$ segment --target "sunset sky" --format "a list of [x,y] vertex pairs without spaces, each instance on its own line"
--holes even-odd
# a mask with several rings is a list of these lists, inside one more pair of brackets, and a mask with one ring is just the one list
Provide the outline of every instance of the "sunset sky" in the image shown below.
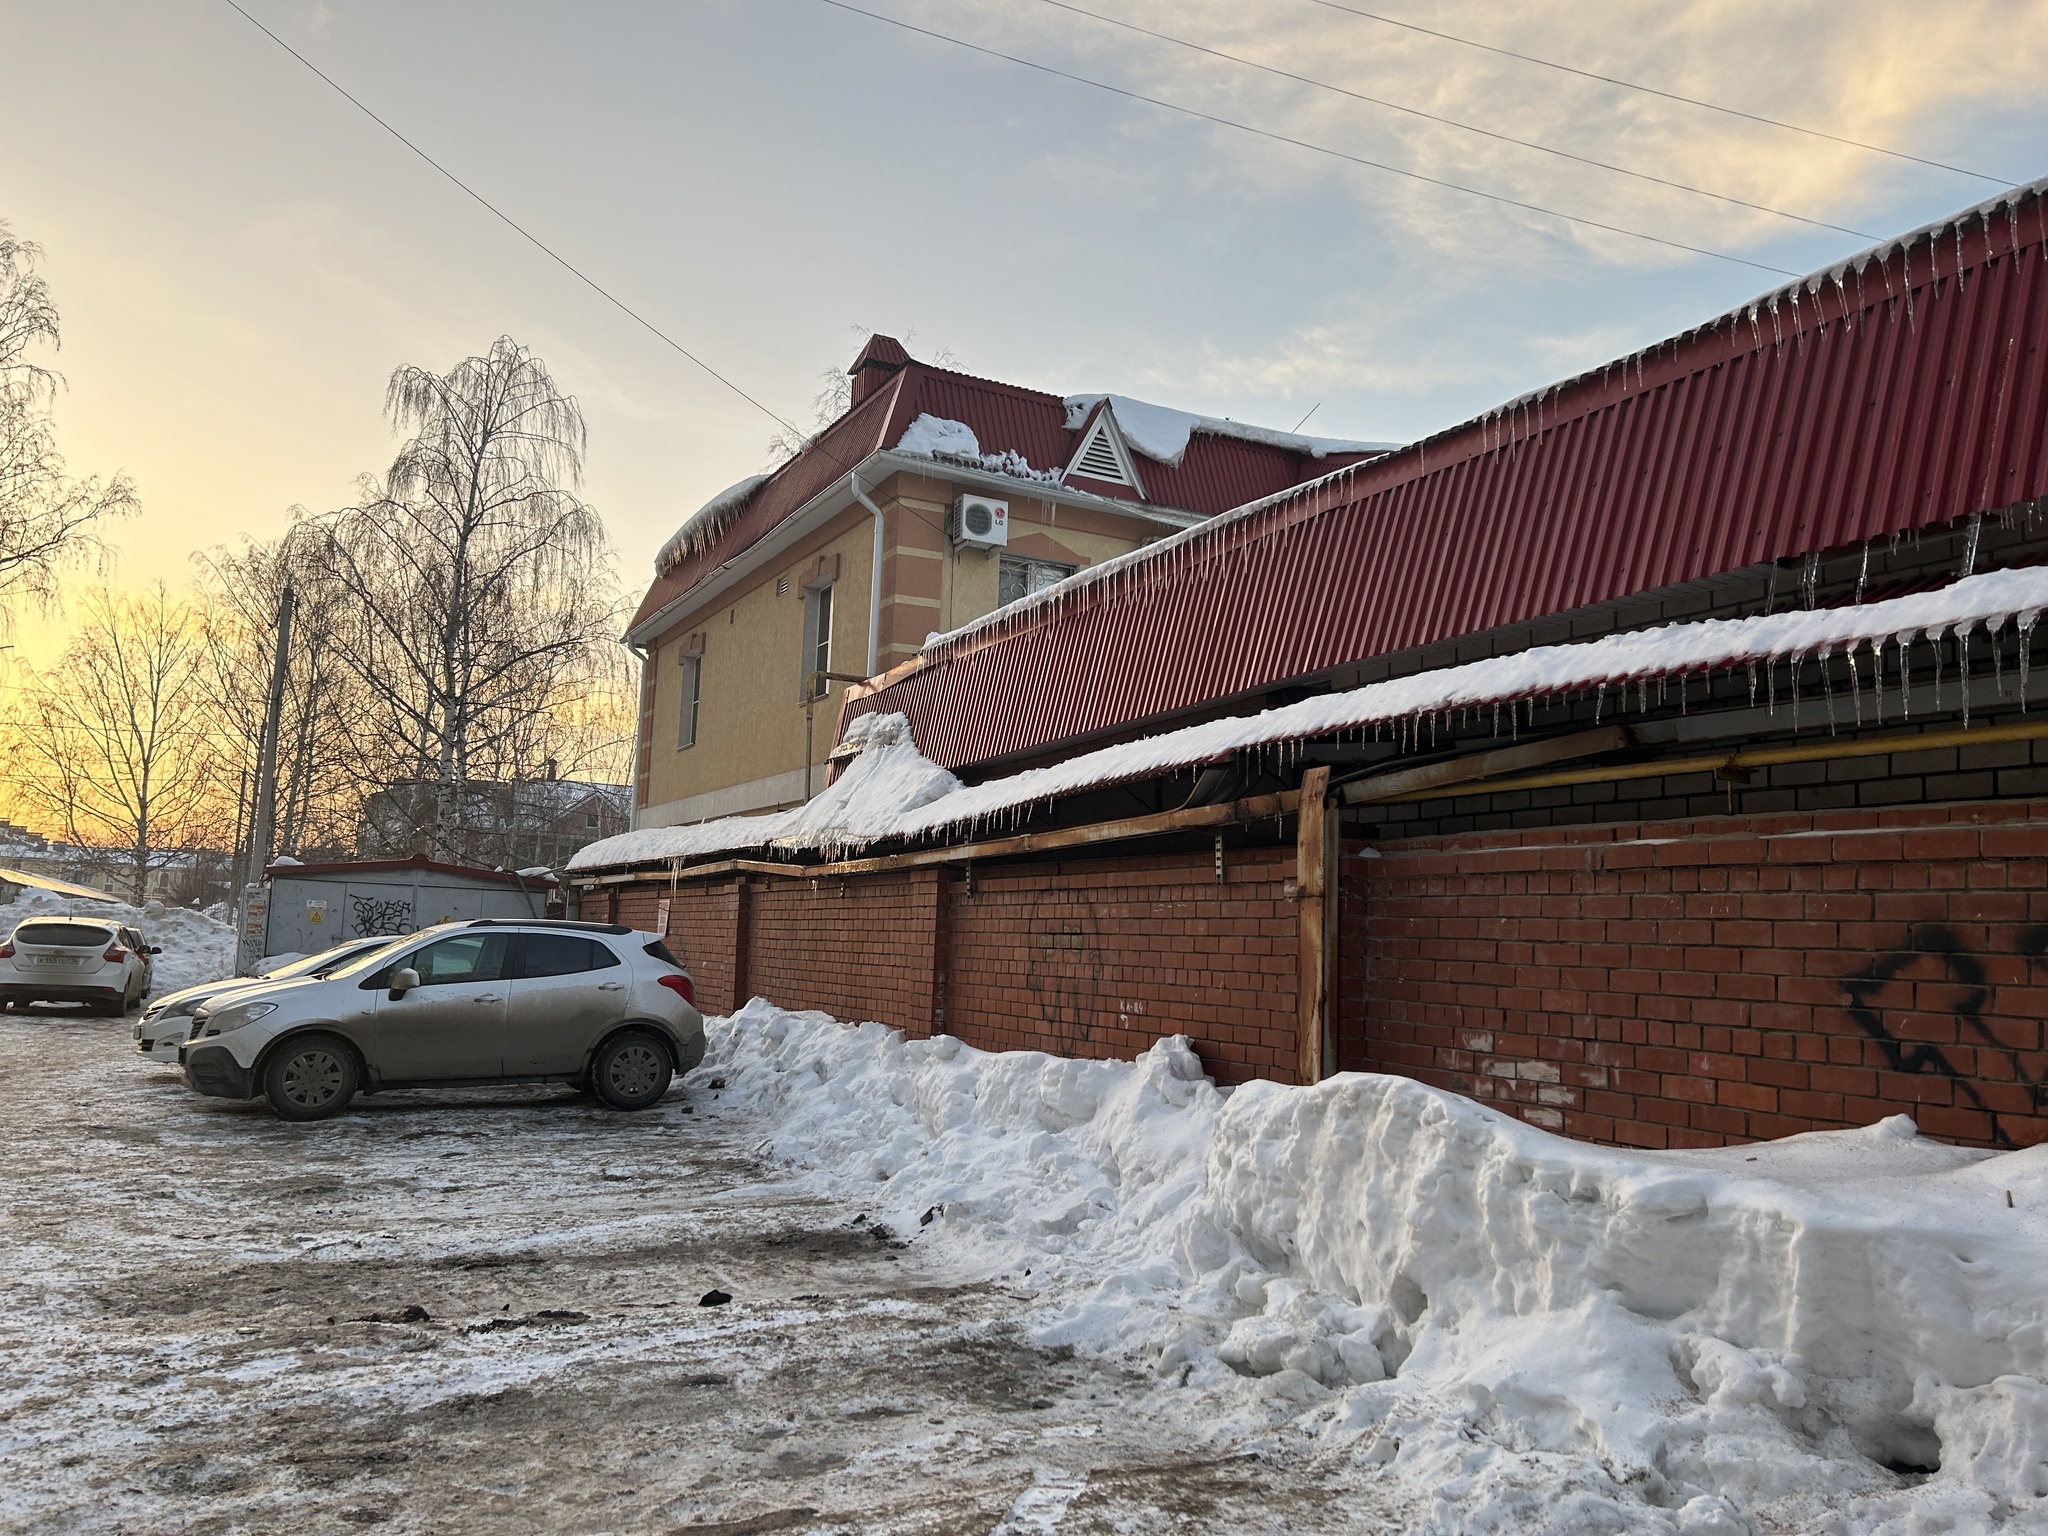
[[[1770,271],[1571,225],[1176,114],[896,28],[818,0],[709,0],[581,5],[244,0],[250,11],[508,214],[774,411],[808,424],[822,369],[845,365],[870,327],[967,370],[1063,392],[1111,390],[1274,426],[1406,440],[1703,319],[1779,282]],[[10,147],[0,158],[0,217],[41,246],[64,320],[60,438],[74,471],[131,473],[146,511],[116,531],[119,582],[185,581],[195,549],[282,529],[290,506],[333,507],[394,447],[381,411],[384,379],[401,362],[444,368],[507,332],[534,348],[585,406],[590,432],[587,494],[609,522],[630,587],[678,521],[724,485],[763,466],[774,423],[526,246],[221,1],[0,3]],[[2012,180],[2048,174],[2048,5],[2012,0],[1898,3],[1521,4],[1380,0],[1387,15]],[[1092,0],[1090,9],[1329,83],[1878,237],[1991,196],[1998,184],[1555,72],[1303,0]],[[1807,271],[1871,243],[1393,112],[1117,28],[1047,0],[862,0],[866,9],[1273,132],[1770,267]],[[30,618],[16,638],[31,659],[48,653],[62,627]]]

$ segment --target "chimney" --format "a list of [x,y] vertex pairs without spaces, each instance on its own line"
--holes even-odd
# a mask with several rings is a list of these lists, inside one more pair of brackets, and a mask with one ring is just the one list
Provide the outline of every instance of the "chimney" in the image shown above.
[[883,385],[911,359],[901,343],[894,338],[876,333],[871,335],[848,371],[851,378],[851,404],[858,405]]

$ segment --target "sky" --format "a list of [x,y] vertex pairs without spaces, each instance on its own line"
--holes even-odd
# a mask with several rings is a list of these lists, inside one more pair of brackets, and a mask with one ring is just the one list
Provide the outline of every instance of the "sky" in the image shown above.
[[[846,366],[871,328],[967,371],[1064,393],[1110,391],[1271,426],[1406,441],[1686,328],[1800,273],[2048,171],[2048,4],[2040,0],[1805,2],[1798,0],[1344,0],[859,0],[863,10],[1311,145],[1281,143],[906,30],[825,0],[681,0],[580,4],[242,0],[249,12],[588,277],[782,418],[808,426],[825,370]],[[116,582],[187,581],[195,551],[282,531],[294,505],[330,509],[393,454],[383,384],[401,363],[445,369],[508,333],[542,356],[589,421],[586,495],[608,522],[630,590],[678,523],[720,488],[765,466],[775,422],[516,235],[220,0],[0,0],[9,125],[0,159],[0,218],[40,246],[63,318],[59,439],[74,472],[131,474],[145,511],[113,532]],[[1963,175],[1541,67],[1355,13],[1376,14],[1987,174]],[[1581,224],[1405,178],[1340,156],[1375,161],[1592,221]],[[1106,16],[1357,93],[1347,96],[1098,20]],[[31,661],[55,648],[64,625],[29,617],[15,638]],[[1774,214],[1588,165],[1586,158],[1778,210]],[[1426,119],[1420,111],[1584,158],[1577,161]]]

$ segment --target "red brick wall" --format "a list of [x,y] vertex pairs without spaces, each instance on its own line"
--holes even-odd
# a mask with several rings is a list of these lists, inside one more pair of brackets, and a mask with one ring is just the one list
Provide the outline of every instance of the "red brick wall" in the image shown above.
[[1929,1133],[1990,1146],[2028,1145],[2048,1138],[2048,1062],[2042,1030],[2048,1004],[2048,801],[1497,832],[1391,843],[1345,860],[1340,1065],[1409,1074],[1583,1138],[1656,1147],[1704,1146],[1851,1125],[1906,1111]]
[[763,879],[751,888],[746,973],[747,991],[792,1010],[818,1009],[848,1021],[876,1020],[920,1037],[930,1032],[934,1001],[934,946],[939,872],[921,870],[867,877],[856,881]]
[[[735,882],[683,882],[671,903],[669,936],[692,970],[705,1011],[723,1012],[754,994],[791,1009],[820,1009],[846,1020],[880,1020],[917,1037],[939,1029],[986,1049],[1035,1048],[1084,1057],[1130,1057],[1169,1033],[1192,1036],[1208,1070],[1221,1081],[1293,1077],[1297,923],[1291,850],[1233,852],[1219,885],[1210,852],[977,867],[972,882],[958,870],[924,870],[839,881],[749,877],[743,899]],[[619,920],[651,928],[667,882],[629,886],[618,900]],[[745,900],[744,943],[737,942],[739,901]]]
[[1028,1048],[1084,1057],[1132,1057],[1166,1034],[1191,1035],[1209,1073],[1225,1083],[1260,1077],[1294,1080],[1297,906],[1285,888],[1294,872],[1291,850],[1233,853],[1219,885],[1209,852],[978,868],[971,896],[958,876],[951,889],[945,1029],[970,1044],[990,1050]]

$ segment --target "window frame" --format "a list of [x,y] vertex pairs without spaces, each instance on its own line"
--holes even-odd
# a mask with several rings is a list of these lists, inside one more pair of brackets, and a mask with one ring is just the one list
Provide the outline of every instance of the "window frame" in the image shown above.
[[832,631],[834,615],[833,592],[837,581],[828,580],[805,588],[803,665],[799,683],[799,698],[812,699],[826,697],[830,687],[829,678],[816,675],[831,672]]
[[685,650],[679,654],[679,705],[676,750],[685,750],[697,744],[700,721],[703,653]]
[[[1005,553],[998,557],[998,607],[1033,596],[1059,581],[1078,573],[1082,566],[1073,563],[1043,559],[1026,555]],[[1003,577],[1007,568],[1012,570],[1022,568],[1025,590],[1015,598],[1002,599]],[[1056,570],[1062,573],[1052,581],[1039,586],[1036,580],[1039,570]]]

